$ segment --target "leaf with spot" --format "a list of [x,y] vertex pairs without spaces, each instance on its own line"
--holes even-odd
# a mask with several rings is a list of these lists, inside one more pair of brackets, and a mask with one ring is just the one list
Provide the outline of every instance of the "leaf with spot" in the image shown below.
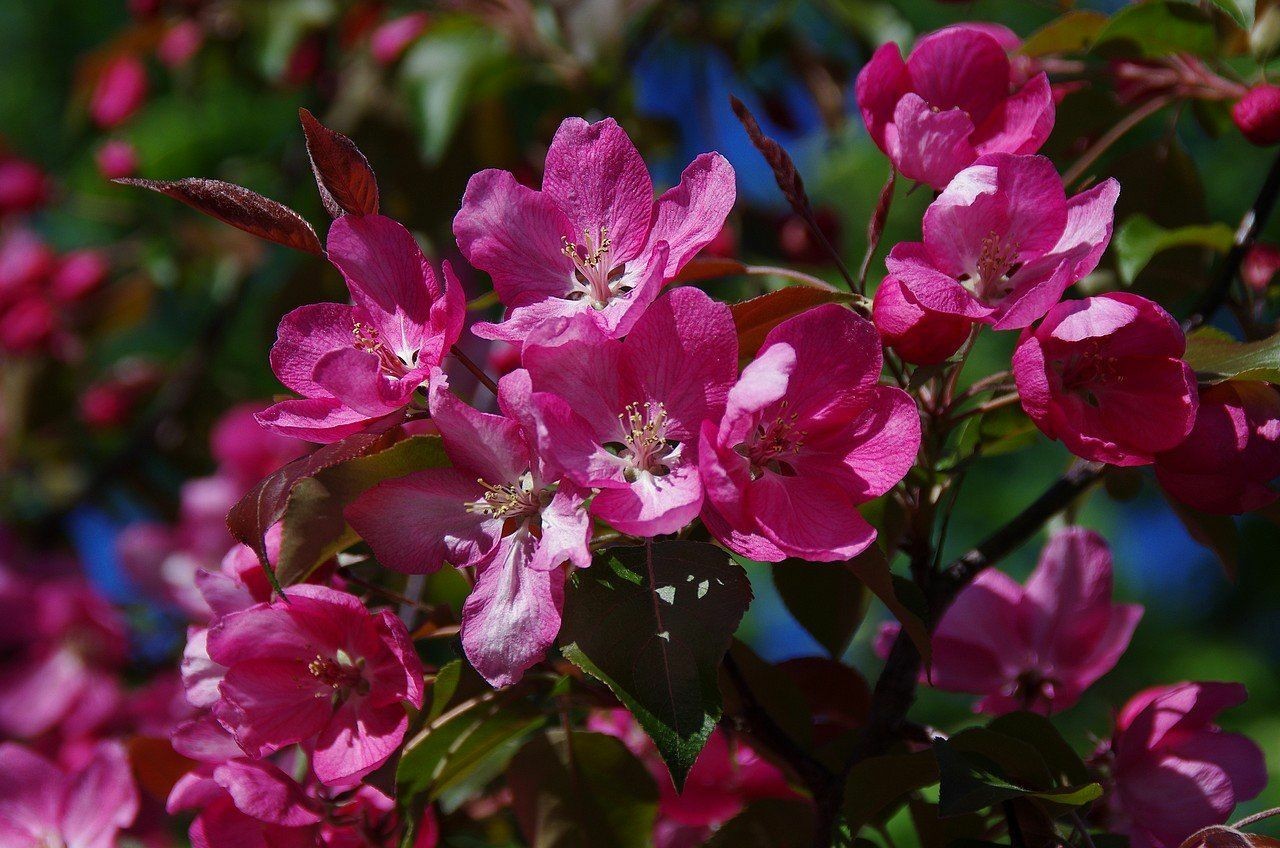
[[654,741],[670,771],[675,786],[679,789],[719,718],[722,711],[717,672],[734,633],[753,597],[745,571],[722,549],[708,543],[689,541],[664,541],[637,547],[614,547],[598,554],[592,568],[576,572],[566,592],[564,619],[560,636],[564,657],[607,685],[631,712]]
[[379,191],[374,173],[368,161],[351,139],[325,126],[306,109],[302,107],[299,112],[313,173],[326,211],[335,219],[345,213],[360,215],[377,214],[379,207]]

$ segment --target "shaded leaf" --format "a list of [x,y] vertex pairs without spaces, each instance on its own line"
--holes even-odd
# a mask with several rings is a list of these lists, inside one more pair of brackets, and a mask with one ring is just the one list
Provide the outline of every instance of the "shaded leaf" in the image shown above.
[[[811,713],[805,697],[785,670],[762,659],[744,643],[734,638],[729,654],[756,704],[768,714],[769,718],[800,746],[807,749],[812,742]],[[724,697],[724,712],[729,715],[743,717],[747,711],[737,684],[728,670],[722,667],[720,671],[722,692]]]
[[564,657],[606,684],[631,712],[654,741],[679,789],[721,714],[717,672],[734,633],[753,596],[745,572],[722,549],[704,542],[668,541],[637,547],[616,547],[598,554],[592,568],[576,572],[566,594],[564,620],[560,635]]
[[317,255],[324,255],[323,247],[311,226],[301,215],[284,205],[237,185],[217,180],[197,178],[186,178],[174,181],[162,181],[128,178],[122,178],[114,181],[126,185],[136,186],[167,195],[227,224],[273,242]]
[[748,268],[745,264],[738,260],[730,258],[710,255],[698,255],[689,261],[678,273],[672,283],[687,283],[729,276],[740,275],[748,273]]
[[323,205],[332,217],[337,218],[345,212],[358,215],[377,214],[379,206],[379,193],[375,175],[365,156],[349,138],[323,125],[306,108],[300,108],[299,115],[305,136],[308,153]]
[[1117,256],[1117,263],[1121,278],[1127,285],[1132,284],[1136,277],[1154,256],[1166,250],[1181,247],[1204,247],[1220,252],[1229,251],[1235,235],[1229,226],[1221,223],[1182,226],[1175,229],[1167,229],[1157,224],[1143,214],[1130,216],[1116,231],[1113,243]]
[[1212,552],[1219,562],[1227,579],[1233,583],[1237,581],[1238,572],[1240,539],[1238,528],[1232,516],[1206,513],[1184,504],[1166,493],[1166,500],[1174,513],[1192,538]]
[[1038,752],[1058,782],[1082,784],[1090,781],[1089,772],[1082,759],[1046,717],[1033,712],[1019,711],[997,717],[988,724],[989,730],[1017,739],[1030,745]]
[[866,584],[857,578],[850,569],[839,563],[816,563],[795,559],[789,559],[773,565],[771,571],[775,587],[788,610],[802,627],[832,656],[837,658],[843,655],[865,615],[870,597]]
[[1054,785],[1047,766],[1031,746],[1015,738],[983,728],[971,728],[947,740],[935,739],[933,748],[939,767],[939,810],[941,815],[948,816],[977,812],[1019,798],[1031,799],[1055,809],[1077,807],[1092,802],[1101,796],[1103,789],[1096,783],[1060,786]]
[[390,444],[392,437],[388,432],[378,434],[361,432],[334,443],[322,446],[310,454],[290,462],[257,483],[232,507],[227,516],[227,526],[234,537],[254,551],[277,591],[281,589],[268,559],[265,543],[265,535],[268,529],[283,517],[293,488],[301,480],[333,466],[380,449]]
[[907,587],[915,588],[909,581],[897,581],[890,570],[888,561],[878,545],[873,543],[869,548],[847,563],[847,567],[880,599],[899,622],[920,653],[926,667],[931,662],[931,645],[928,627],[925,622],[923,597],[908,592]]
[[855,833],[864,826],[885,819],[909,793],[931,786],[939,781],[939,766],[931,750],[909,753],[897,753],[868,758],[856,764],[849,774],[842,811],[851,831]]
[[728,821],[704,844],[704,848],[808,848],[812,842],[815,823],[812,804],[802,801],[782,799],[762,799],[747,805],[739,814]]
[[368,453],[321,470],[298,481],[288,496],[283,518],[281,551],[275,567],[277,578],[284,587],[302,581],[319,565],[359,539],[344,519],[343,510],[361,494],[379,482],[421,470],[447,466],[448,462],[438,435],[419,435],[400,441],[381,451]]
[[769,331],[783,321],[819,305],[830,303],[848,303],[853,301],[853,295],[847,292],[832,291],[804,285],[795,285],[774,291],[749,300],[731,305],[731,311],[739,341],[739,355],[743,358],[753,357],[758,351]]
[[1127,6],[1116,13],[1095,39],[1093,49],[1108,55],[1115,53],[1153,58],[1182,53],[1210,56],[1216,51],[1217,35],[1211,16],[1194,5],[1176,0],[1151,0],[1147,2]]
[[1035,57],[1057,54],[1078,53],[1088,48],[1095,38],[1108,24],[1108,16],[1100,12],[1085,10],[1076,10],[1067,13],[1043,26],[1025,39],[1018,51],[1023,55]]
[[1218,328],[1205,326],[1188,334],[1184,359],[1196,372],[1200,381],[1216,383],[1231,379],[1250,380],[1280,383],[1280,333],[1254,342],[1240,342]]
[[658,791],[645,766],[615,736],[577,731],[569,735],[557,728],[531,738],[512,759],[506,773],[512,796],[512,807],[530,848],[644,848],[652,843],[652,831],[657,811]]

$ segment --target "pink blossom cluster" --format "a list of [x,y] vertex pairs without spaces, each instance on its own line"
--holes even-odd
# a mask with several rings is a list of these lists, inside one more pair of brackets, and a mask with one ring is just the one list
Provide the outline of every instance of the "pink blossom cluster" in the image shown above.
[[109,272],[109,264],[103,252],[90,249],[59,252],[45,242],[39,234],[22,222],[0,225],[0,352],[8,356],[51,355],[61,359],[77,359],[82,345],[74,331],[78,313],[83,302],[103,284]]

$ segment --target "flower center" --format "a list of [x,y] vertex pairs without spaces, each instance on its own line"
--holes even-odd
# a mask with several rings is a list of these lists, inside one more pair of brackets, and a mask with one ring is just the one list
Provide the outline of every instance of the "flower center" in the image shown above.
[[570,275],[570,289],[567,297],[571,300],[588,299],[593,307],[603,309],[613,297],[630,291],[631,286],[623,281],[625,265],[611,266],[610,254],[611,241],[608,237],[606,228],[602,227],[594,238],[589,231],[583,231],[583,245],[572,244],[567,237],[562,236],[562,252],[573,262],[574,268]]
[[413,354],[409,362],[392,352],[381,340],[376,328],[358,321],[353,324],[353,344],[356,349],[377,355],[382,373],[394,378],[403,378],[409,370],[417,366],[417,351]]
[[1124,378],[1117,374],[1117,358],[1102,355],[1100,343],[1094,342],[1082,352],[1073,355],[1067,359],[1054,361],[1053,366],[1058,372],[1064,391],[1081,395],[1085,403],[1095,407],[1100,405],[1094,390],[1097,385],[1112,382],[1123,382]]
[[526,472],[513,484],[492,484],[479,477],[476,481],[486,490],[480,499],[467,504],[466,509],[470,512],[495,518],[505,519],[529,517],[538,514],[542,508],[541,495],[535,488],[531,472]]
[[1056,696],[1056,689],[1058,682],[1055,678],[1045,675],[1042,671],[1033,668],[1023,671],[1017,678],[1013,686],[1013,692],[1022,702],[1025,709],[1032,709],[1041,701],[1051,704]]
[[682,445],[666,438],[667,413],[662,403],[629,403],[618,417],[625,435],[622,442],[613,442],[606,445],[629,464],[623,475],[632,483],[643,473],[658,476],[666,475],[677,462],[682,451]]
[[749,460],[752,479],[758,479],[767,470],[786,476],[796,476],[795,468],[788,458],[793,457],[803,445],[806,432],[795,427],[798,414],[787,412],[788,401],[784,400],[780,403],[779,413],[771,422],[758,424],[749,442],[738,445],[734,450]]
[[1018,252],[1018,244],[1011,242],[1007,242],[993,230],[984,237],[980,253],[973,274],[963,274],[958,281],[965,284],[976,294],[986,299],[997,299],[1006,296],[1013,287],[1011,278],[1021,268],[1021,263],[1014,262]]
[[361,667],[362,663],[353,660],[345,651],[339,650],[336,656],[331,658],[318,654],[308,665],[308,672],[319,681],[331,687],[338,695],[345,696],[353,691],[363,694],[368,692],[370,686],[364,678]]

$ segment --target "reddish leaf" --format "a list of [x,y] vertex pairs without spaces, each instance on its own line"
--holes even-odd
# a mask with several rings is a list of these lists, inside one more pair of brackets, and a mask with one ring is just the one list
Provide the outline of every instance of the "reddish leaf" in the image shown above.
[[161,181],[127,178],[114,180],[120,184],[136,186],[167,195],[223,222],[265,239],[296,249],[323,256],[324,250],[316,234],[308,222],[292,209],[240,186],[217,180],[198,178],[186,178],[175,181]]
[[854,297],[846,292],[826,290],[797,284],[730,306],[739,338],[740,356],[747,358],[754,356],[759,349],[769,331],[782,321],[816,306],[828,303],[849,303]]
[[259,482],[232,507],[227,516],[227,525],[235,539],[252,548],[278,591],[279,587],[267,556],[264,536],[268,529],[283,517],[291,492],[298,482],[335,465],[378,450],[389,445],[394,437],[389,433],[369,433],[365,432],[352,435],[341,441],[322,446],[312,453],[289,463]]
[[747,266],[738,260],[724,257],[705,255],[693,257],[681,270],[673,282],[678,283],[686,283],[722,277],[749,273]]
[[345,212],[358,215],[377,214],[379,206],[379,193],[375,175],[367,159],[348,137],[324,126],[307,109],[301,108],[299,112],[313,171],[324,206],[332,217],[337,218]]
[[173,787],[181,777],[197,766],[196,762],[177,753],[172,747],[168,739],[134,736],[127,743],[129,758],[139,785],[154,798],[161,801],[167,798]]

